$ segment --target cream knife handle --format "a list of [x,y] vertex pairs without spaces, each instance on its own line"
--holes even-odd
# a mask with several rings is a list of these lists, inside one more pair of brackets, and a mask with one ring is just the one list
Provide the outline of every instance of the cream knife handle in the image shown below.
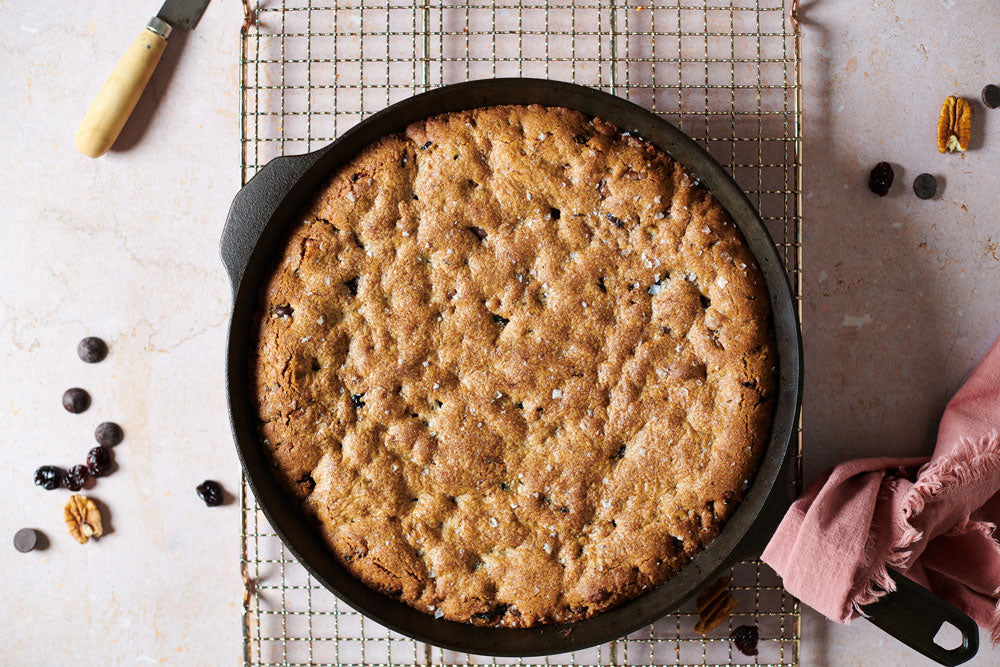
[[170,25],[154,17],[133,42],[100,90],[78,128],[75,143],[80,152],[93,158],[101,156],[112,146],[129,117],[154,71],[166,46],[166,39],[170,31]]

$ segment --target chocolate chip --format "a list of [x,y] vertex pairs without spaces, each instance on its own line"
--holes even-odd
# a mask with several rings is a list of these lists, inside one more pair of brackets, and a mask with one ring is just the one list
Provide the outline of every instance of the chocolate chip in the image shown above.
[[476,226],[472,226],[467,229],[471,232],[481,241],[487,239],[487,232],[481,228]]
[[80,341],[77,348],[77,352],[80,359],[87,363],[97,363],[101,361],[106,357],[108,350],[106,343],[102,339],[95,337],[86,337]]
[[352,394],[352,403],[355,409],[359,409],[364,407],[366,403],[363,399],[365,394],[361,393],[359,394]]
[[581,133],[573,136],[573,140],[574,142],[582,145],[587,143],[591,137],[586,134]]
[[224,499],[224,494],[222,488],[217,482],[211,480],[207,480],[196,487],[196,491],[199,498],[203,500],[207,506],[212,507],[218,506],[222,504]]
[[754,656],[758,655],[758,647],[759,633],[756,625],[741,625],[734,629],[731,636],[737,648],[745,655],[750,656]]
[[924,200],[932,198],[936,194],[937,186],[936,178],[932,175],[927,173],[922,173],[916,177],[913,183],[913,190],[917,197]]
[[871,171],[869,177],[868,184],[871,191],[879,196],[883,196],[887,195],[891,187],[894,176],[894,171],[889,163],[884,161],[878,163]]
[[553,220],[559,220],[561,216],[561,212],[559,208],[551,207],[550,210],[550,215]]
[[15,533],[13,543],[16,550],[22,553],[26,553],[32,551],[36,547],[38,540],[37,532],[33,529],[29,528],[22,528]]
[[95,430],[95,438],[98,443],[105,447],[112,447],[122,442],[124,436],[122,428],[117,424],[113,422],[101,422]]
[[293,313],[293,308],[288,304],[283,304],[275,307],[274,310],[274,317],[280,318],[284,318],[291,317]]
[[492,316],[495,323],[503,327],[504,327],[511,321],[507,318],[505,318],[497,314],[493,314]]
[[983,88],[981,96],[984,104],[987,108],[994,109],[1000,106],[1000,87],[993,84],[988,84]]
[[84,390],[80,388],[70,388],[63,393],[62,400],[62,405],[67,411],[76,414],[81,413],[87,410],[90,405],[91,400],[89,394]]
[[344,282],[344,285],[348,288],[349,292],[352,297],[356,296],[358,292],[358,278],[357,277],[351,279]]

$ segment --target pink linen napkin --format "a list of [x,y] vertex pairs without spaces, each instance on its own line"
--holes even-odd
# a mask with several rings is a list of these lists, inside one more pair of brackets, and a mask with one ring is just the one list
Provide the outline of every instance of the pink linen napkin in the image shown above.
[[847,461],[821,474],[791,507],[761,557],[782,576],[785,587],[795,596],[832,620],[845,623],[858,616],[859,608],[896,588],[886,569],[893,568],[947,600],[990,631],[994,642],[1000,641],[1000,535],[996,528],[1000,513],[1000,337],[944,410],[933,455],[928,458],[878,458]]

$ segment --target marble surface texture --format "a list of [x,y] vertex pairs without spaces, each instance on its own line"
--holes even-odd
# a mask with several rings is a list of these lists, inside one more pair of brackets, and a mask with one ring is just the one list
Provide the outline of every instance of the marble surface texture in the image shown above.
[[[116,59],[156,7],[145,3],[0,0],[0,107],[8,120],[0,129],[0,162],[7,184],[0,205],[0,418],[4,440],[0,450],[0,570],[4,571],[0,626],[4,664],[19,665],[234,665],[240,662],[239,512],[235,502],[209,510],[195,497],[193,486],[211,477],[235,493],[240,475],[227,420],[222,375],[229,288],[217,251],[222,220],[239,183],[237,62],[241,13],[239,2],[212,2],[196,32],[175,38],[132,120],[111,153],[94,162],[73,149],[75,126]],[[1000,112],[977,107],[973,149],[964,155],[938,155],[933,143],[939,102],[953,92],[977,100],[984,83],[1000,83],[1000,14],[991,0],[956,2],[952,0],[803,0],[805,201],[803,326],[807,369],[804,411],[806,477],[848,457],[929,452],[937,419],[950,394],[1000,331],[1000,222],[995,175],[1000,172]],[[61,521],[65,492],[48,493],[31,484],[31,473],[39,463],[71,464],[83,460],[95,424],[108,418],[124,424],[127,440],[116,449],[118,471],[88,492],[101,502],[112,529],[106,539],[80,547],[66,535]],[[802,665],[811,666],[931,664],[863,621],[840,627],[808,611],[803,614]],[[894,163],[897,182],[889,197],[877,199],[865,187],[869,168],[880,159]],[[84,334],[104,337],[113,349],[105,363],[87,366],[76,358],[75,344]],[[14,532],[25,525],[41,529],[49,538],[43,551],[22,555],[9,546]],[[79,417],[62,411],[58,397],[70,385],[89,388],[94,405]],[[918,201],[909,188],[914,176],[924,170],[937,175],[941,193],[932,201]],[[975,666],[1000,663],[985,641]]]

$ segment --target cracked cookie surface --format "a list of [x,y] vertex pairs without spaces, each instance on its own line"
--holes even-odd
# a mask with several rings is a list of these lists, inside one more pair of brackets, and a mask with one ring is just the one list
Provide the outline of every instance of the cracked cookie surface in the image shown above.
[[334,173],[296,223],[260,294],[257,354],[250,364],[262,440],[280,480],[310,513],[338,561],[366,584],[428,613],[458,621],[520,627],[585,618],[622,603],[667,580],[716,536],[746,490],[768,436],[775,388],[776,359],[765,283],[741,235],[715,199],[662,151],[602,120],[562,108],[510,106],[485,108],[433,117],[369,145]]

